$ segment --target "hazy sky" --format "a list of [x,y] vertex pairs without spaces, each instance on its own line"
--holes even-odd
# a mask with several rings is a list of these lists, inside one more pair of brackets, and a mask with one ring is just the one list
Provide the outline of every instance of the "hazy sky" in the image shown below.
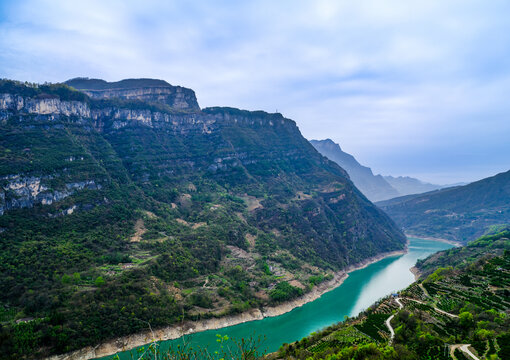
[[56,82],[79,76],[96,77],[112,81],[130,77],[151,77],[164,79],[173,84],[193,88],[202,107],[219,105],[279,112],[296,121],[304,136],[310,139],[331,138],[376,173],[416,176],[424,180],[440,183],[474,180],[510,169],[510,1],[485,0],[323,1],[104,1],[48,1],[0,0],[0,77],[37,82]]

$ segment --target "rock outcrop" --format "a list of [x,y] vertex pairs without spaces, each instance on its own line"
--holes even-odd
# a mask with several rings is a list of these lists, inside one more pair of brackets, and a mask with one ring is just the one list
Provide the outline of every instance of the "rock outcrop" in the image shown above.
[[[48,183],[56,177],[54,176],[44,176],[40,177],[34,176],[26,176],[22,174],[14,174],[0,177],[0,215],[3,215],[5,211],[23,208],[30,208],[37,204],[48,205],[58,202],[78,191],[86,189],[93,190],[101,189],[101,184],[96,184],[95,180],[88,180],[76,182],[65,183],[57,189],[51,187]],[[76,208],[71,211],[67,211],[63,214],[71,214]]]
[[194,91],[190,89],[179,86],[173,86],[162,80],[148,79],[128,79],[116,82],[108,82],[98,79],[77,78],[66,81],[66,84],[83,92],[89,96],[96,99],[106,99],[117,98],[129,100],[140,100],[149,103],[158,103],[165,104],[174,109],[188,111],[199,111],[200,109]]

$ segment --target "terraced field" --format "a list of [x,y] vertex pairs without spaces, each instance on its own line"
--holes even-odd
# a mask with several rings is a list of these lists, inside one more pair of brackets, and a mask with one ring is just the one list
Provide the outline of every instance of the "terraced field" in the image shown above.
[[[510,359],[510,232],[505,231],[492,236],[482,238],[465,247],[447,251],[433,256],[439,264],[451,263],[455,266],[433,268],[433,262],[430,258],[424,261],[423,275],[417,281],[398,294],[398,300],[402,305],[401,309],[393,296],[382,299],[358,316],[330,327],[292,344],[282,346],[279,352],[269,356],[274,359],[420,359],[473,359],[469,352],[479,359]],[[392,316],[390,324],[396,334],[390,343],[390,331],[384,322]],[[463,257],[467,252],[471,256]]]

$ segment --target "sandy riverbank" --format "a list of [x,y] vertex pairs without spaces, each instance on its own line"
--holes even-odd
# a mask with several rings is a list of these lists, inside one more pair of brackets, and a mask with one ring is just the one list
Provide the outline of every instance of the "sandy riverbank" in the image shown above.
[[298,298],[279,305],[260,309],[255,309],[239,314],[226,316],[219,318],[214,318],[197,321],[189,321],[179,324],[156,329],[151,333],[150,331],[129,335],[105,342],[95,347],[90,346],[67,354],[56,355],[46,359],[49,360],[85,360],[112,355],[119,352],[129,350],[149,343],[153,341],[169,340],[176,339],[184,335],[209,330],[219,329],[255,320],[261,320],[266,317],[271,317],[278,316],[293,310],[317,299],[325,293],[334,289],[341,285],[348,276],[350,272],[361,269],[386,257],[401,255],[407,252],[407,247],[403,250],[385,253],[376,256],[365,260],[358,264],[349,267],[342,271],[335,273],[333,279],[320,284],[314,288],[309,292]]
[[417,235],[409,234],[410,233],[405,233],[406,237],[418,238],[420,239],[429,240],[447,243],[458,247],[463,245],[462,243],[458,241],[445,239],[441,238],[429,237]]

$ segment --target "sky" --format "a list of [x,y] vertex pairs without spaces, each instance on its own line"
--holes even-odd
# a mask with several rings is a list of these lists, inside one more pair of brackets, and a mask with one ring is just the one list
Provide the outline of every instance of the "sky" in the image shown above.
[[303,135],[309,139],[331,138],[363,164],[384,175],[407,175],[438,184],[475,181],[510,169],[510,2],[497,0],[353,1],[349,0],[273,1],[158,1],[0,0],[0,77],[33,82],[59,82],[80,76],[116,81],[125,78],[153,77],[194,89],[201,107],[226,106],[280,113],[296,121]]

